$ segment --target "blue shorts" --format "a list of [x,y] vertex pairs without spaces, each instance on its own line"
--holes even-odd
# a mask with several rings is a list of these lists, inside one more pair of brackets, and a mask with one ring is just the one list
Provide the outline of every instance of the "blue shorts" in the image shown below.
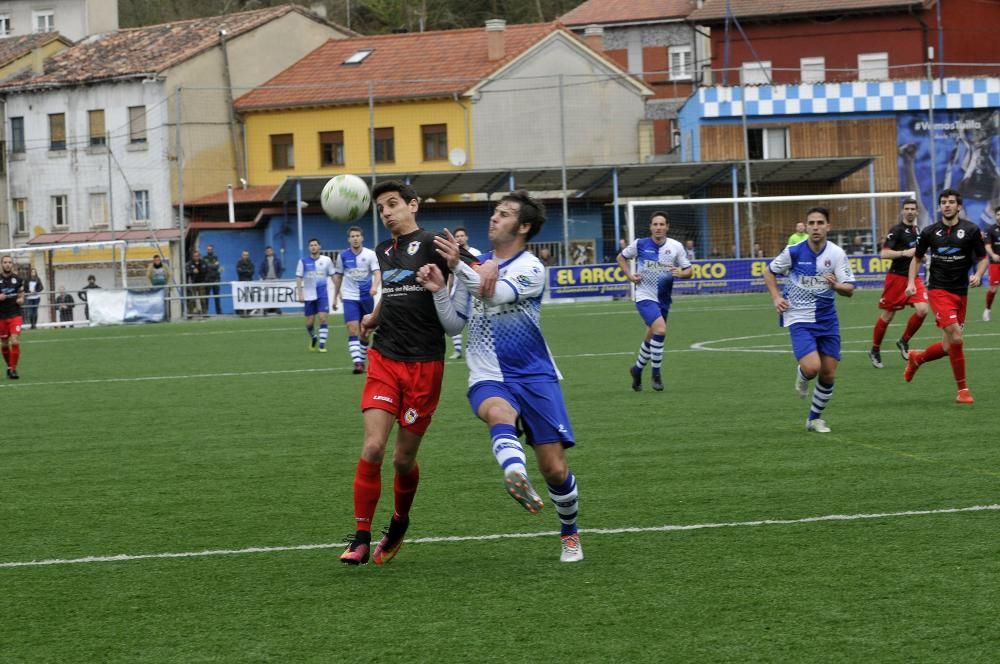
[[511,405],[518,412],[518,428],[524,431],[526,441],[529,445],[552,443],[561,443],[565,448],[575,445],[574,437],[560,386],[557,381],[529,383],[503,383],[495,381],[483,381],[473,385],[469,390],[468,397],[474,414],[478,415],[479,406],[487,399],[493,397],[499,397]]
[[304,303],[304,316],[313,316],[319,313],[329,313],[329,302],[327,294],[321,294],[314,300],[306,300]]
[[797,360],[811,353],[817,351],[822,355],[831,357],[839,361],[841,357],[841,338],[839,332],[839,325],[835,323],[794,323],[789,328],[794,353]]
[[640,315],[643,319],[647,327],[651,326],[657,319],[661,317],[666,321],[669,313],[670,301],[665,305],[657,301],[650,300],[636,301],[636,307]]
[[374,308],[374,298],[370,296],[359,300],[343,300],[344,314],[344,318],[345,322],[351,322],[360,321],[363,316],[372,313]]

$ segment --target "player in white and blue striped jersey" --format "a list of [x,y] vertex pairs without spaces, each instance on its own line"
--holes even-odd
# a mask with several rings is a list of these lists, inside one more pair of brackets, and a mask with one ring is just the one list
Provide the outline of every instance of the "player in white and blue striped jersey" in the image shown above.
[[[296,298],[304,303],[304,312],[307,332],[311,338],[308,350],[325,353],[328,334],[328,314],[330,307],[328,280],[334,273],[334,265],[330,257],[320,254],[321,245],[318,239],[312,238],[308,242],[309,254],[298,262],[296,270]],[[319,333],[316,333],[314,324],[317,316],[319,320]]]
[[561,523],[561,562],[575,562],[583,559],[577,527],[578,490],[575,477],[566,462],[565,449],[576,444],[559,383],[561,377],[542,334],[540,323],[541,300],[547,272],[539,259],[525,249],[528,241],[537,234],[544,222],[544,208],[525,192],[519,190],[502,197],[490,219],[489,236],[493,250],[478,257],[484,266],[496,265],[498,278],[492,296],[480,294],[480,273],[459,261],[459,246],[451,234],[435,238],[435,245],[455,274],[456,290],[450,297],[442,273],[432,264],[418,271],[418,281],[433,292],[439,318],[448,335],[460,332],[467,319],[469,328],[466,357],[469,368],[469,400],[474,413],[489,426],[493,453],[503,471],[507,492],[530,513],[538,512],[544,505],[528,479],[525,453],[519,441],[519,429],[523,431],[527,443],[531,445]]
[[[812,207],[807,213],[805,222],[808,239],[786,247],[769,265],[763,276],[779,318],[780,325],[789,329],[794,353],[798,361],[795,388],[801,398],[807,397],[809,381],[817,377],[806,425],[807,430],[824,433],[831,431],[822,415],[833,393],[835,376],[841,355],[841,342],[838,318],[834,301],[836,295],[851,297],[855,287],[853,274],[844,251],[837,245],[827,240],[830,224],[828,211],[821,207]],[[787,275],[783,290],[779,290],[776,275]]]
[[[652,212],[649,226],[650,236],[635,240],[624,248],[617,257],[617,262],[627,279],[635,283],[635,301],[637,309],[647,327],[646,334],[638,352],[636,361],[630,369],[633,391],[642,391],[642,372],[647,363],[651,364],[653,390],[663,391],[661,367],[668,315],[672,299],[673,278],[689,278],[693,270],[682,243],[667,237],[669,226],[667,214],[661,211]],[[635,259],[635,271],[630,264],[630,259]]]
[[360,336],[360,321],[364,316],[373,312],[375,303],[374,296],[378,291],[381,280],[381,274],[377,256],[374,251],[363,246],[364,235],[360,227],[354,225],[348,229],[349,248],[339,253],[335,266],[333,309],[337,310],[338,302],[342,300],[345,324],[348,336],[348,348],[352,361],[354,375],[363,373],[367,355],[368,345]]

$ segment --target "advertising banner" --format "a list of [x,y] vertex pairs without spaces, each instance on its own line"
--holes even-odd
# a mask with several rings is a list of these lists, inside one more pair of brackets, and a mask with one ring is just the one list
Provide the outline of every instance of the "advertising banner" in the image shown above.
[[295,300],[295,280],[268,280],[266,281],[240,281],[232,282],[232,292],[233,306],[235,310],[250,310],[262,308],[270,309],[303,307],[303,304]]

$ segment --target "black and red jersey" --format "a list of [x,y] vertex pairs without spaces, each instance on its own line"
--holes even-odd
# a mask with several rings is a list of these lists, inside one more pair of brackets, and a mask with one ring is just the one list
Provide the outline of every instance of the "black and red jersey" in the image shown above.
[[21,309],[16,300],[18,295],[24,291],[24,281],[15,273],[8,275],[0,273],[0,290],[6,297],[0,301],[0,319],[12,318],[21,315]]
[[[386,357],[396,360],[411,362],[443,359],[445,352],[444,329],[439,321],[432,294],[416,281],[416,270],[428,264],[436,264],[446,277],[450,272],[446,260],[439,255],[434,247],[434,233],[422,229],[380,243],[375,250],[380,265],[382,290],[378,328],[374,338],[373,347]],[[475,258],[463,250],[463,260],[473,262]]]
[[990,245],[995,253],[1000,254],[1000,224],[992,224],[986,232],[986,243]]
[[927,285],[928,289],[941,289],[962,295],[967,294],[969,283],[969,270],[986,255],[985,245],[979,226],[961,218],[954,226],[948,226],[940,221],[925,228],[920,234],[916,247],[916,258],[921,259],[926,255],[930,255],[930,275]]
[[[883,242],[883,248],[895,251],[904,251],[915,246],[918,238],[918,230],[915,225],[910,225],[900,222],[890,229]],[[888,272],[907,276],[911,261],[910,257],[893,258]]]

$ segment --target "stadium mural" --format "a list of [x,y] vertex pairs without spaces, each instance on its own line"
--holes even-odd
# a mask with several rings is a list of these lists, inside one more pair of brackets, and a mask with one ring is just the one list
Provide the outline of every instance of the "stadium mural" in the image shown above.
[[[993,221],[993,210],[1000,205],[1000,109],[936,112],[934,116],[934,141],[937,191],[952,187],[962,194],[966,217],[986,229]],[[924,112],[899,113],[897,124],[900,186],[904,189],[921,192],[920,227],[931,222],[936,205],[932,199],[931,156],[931,145],[928,114]]]

